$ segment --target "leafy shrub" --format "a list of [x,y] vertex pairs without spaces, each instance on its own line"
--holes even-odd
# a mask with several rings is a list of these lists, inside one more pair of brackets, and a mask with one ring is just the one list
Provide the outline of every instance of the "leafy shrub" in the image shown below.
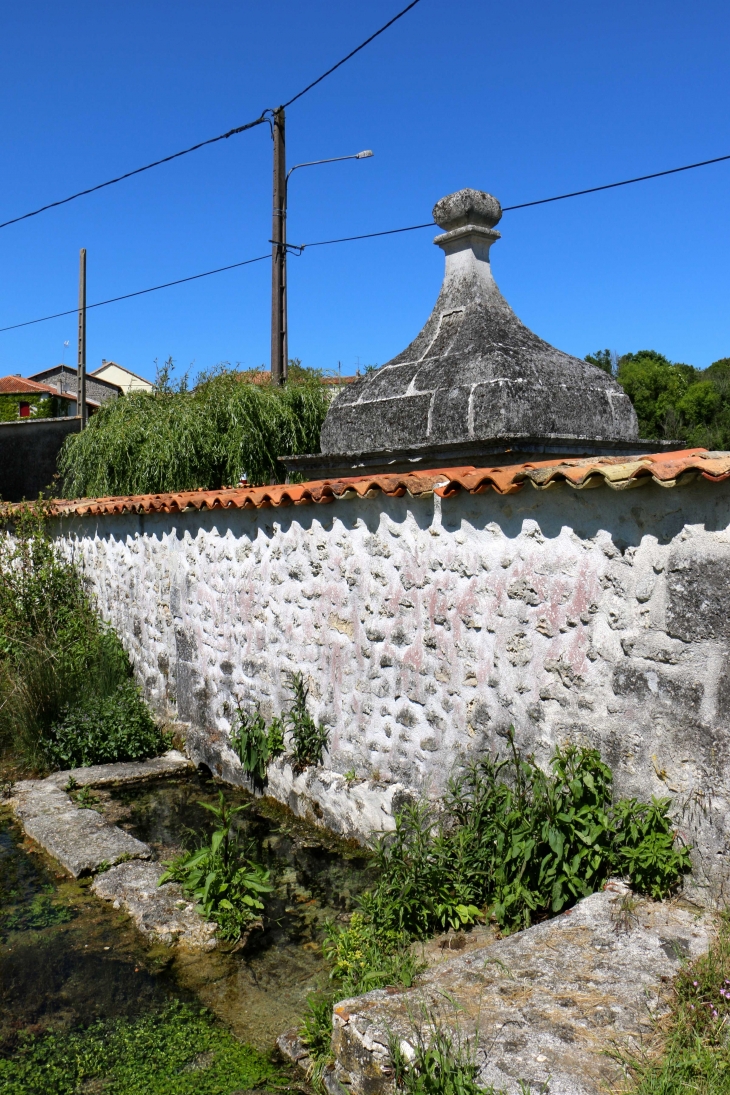
[[612,872],[627,873],[634,888],[660,898],[674,890],[691,865],[687,847],[676,847],[667,799],[645,804],[626,799],[612,806],[612,774],[596,750],[570,745],[554,751],[548,775],[517,750],[510,735],[511,752],[506,759],[482,758],[450,784],[443,810],[437,817],[423,804],[407,806],[397,817],[395,832],[382,836],[375,851],[381,878],[365,903],[374,922],[397,927],[416,939],[436,931],[468,924],[485,908],[504,931],[528,927],[533,920],[560,911],[599,888]]
[[105,403],[89,421],[87,429],[66,439],[58,461],[65,497],[141,494],[204,488],[215,489],[237,484],[244,472],[253,485],[283,482],[287,471],[277,458],[286,454],[319,451],[319,435],[329,404],[329,394],[316,373],[302,370],[284,386],[261,382],[261,375],[220,370],[201,378],[193,391],[173,389],[168,384],[154,392],[133,393]]
[[244,770],[250,777],[256,790],[263,790],[267,783],[267,767],[270,761],[284,752],[284,727],[281,719],[275,718],[268,729],[258,703],[253,712],[247,712],[238,704],[231,736],[231,744],[238,756]]
[[295,672],[288,675],[289,686],[293,694],[292,705],[284,717],[284,722],[290,733],[292,739],[295,767],[300,770],[310,766],[321,765],[329,740],[329,729],[322,724],[317,725],[307,709],[307,700],[310,689],[305,685],[303,673]]
[[[410,985],[420,970],[409,944],[439,931],[464,928],[490,915],[505,933],[527,927],[533,920],[560,912],[580,898],[596,891],[612,873],[629,874],[633,888],[657,898],[673,892],[690,866],[689,849],[676,845],[666,799],[645,804],[632,799],[612,803],[612,774],[596,750],[570,745],[555,750],[547,774],[517,749],[511,729],[507,758],[483,757],[450,782],[442,810],[437,813],[426,803],[409,803],[395,815],[395,830],[381,835],[374,850],[379,881],[360,898],[360,907],[347,926],[328,924],[324,947],[339,998],[394,984]],[[410,1093],[476,1093],[476,1067],[442,1030],[427,1042],[419,1041],[414,1062],[394,1058],[398,1086]],[[324,1045],[330,1007],[328,1019],[316,1008],[309,1017]]]
[[437,814],[425,803],[410,803],[396,814],[394,830],[381,836],[374,850],[379,882],[360,898],[360,908],[347,927],[330,924],[324,950],[332,965],[332,976],[345,995],[395,983],[410,983],[417,972],[408,947],[410,942],[449,928],[460,929],[490,915],[505,933],[527,927],[534,920],[562,911],[580,898],[596,891],[612,873],[628,874],[633,888],[658,899],[674,891],[691,865],[688,848],[677,846],[666,799],[642,804],[633,799],[612,804],[612,774],[596,750],[571,745],[556,749],[547,774],[517,750],[510,732],[510,753],[504,760],[483,757],[450,783],[442,811]]
[[634,799],[620,800],[615,806],[613,812],[618,827],[614,840],[617,870],[628,875],[635,890],[660,900],[675,889],[680,876],[690,869],[689,850],[685,847],[675,845],[675,838],[668,815],[670,800],[666,798],[658,799],[652,798],[651,804],[639,803]]
[[218,805],[202,802],[198,804],[211,812],[219,823],[208,844],[164,864],[166,870],[159,880],[159,886],[170,880],[179,882],[197,903],[196,908],[205,918],[216,921],[221,938],[233,942],[237,941],[245,929],[258,919],[264,908],[261,895],[272,891],[269,881],[269,872],[248,858],[231,831],[233,817],[246,808],[248,804],[232,807],[227,804],[221,790]]
[[152,717],[133,680],[127,679],[119,684],[111,694],[105,696],[91,695],[74,704],[65,707],[59,720],[50,727],[43,750],[52,767],[69,768],[119,761],[135,761],[159,754],[168,744]]

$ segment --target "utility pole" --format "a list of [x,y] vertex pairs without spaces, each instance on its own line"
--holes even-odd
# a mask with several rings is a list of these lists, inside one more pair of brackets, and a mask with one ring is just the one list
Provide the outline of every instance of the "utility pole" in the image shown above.
[[285,145],[285,116],[283,108],[278,108],[273,115],[272,129],[273,141],[273,211],[272,234],[272,294],[271,317],[271,375],[273,383],[282,384],[286,381],[288,363],[287,324],[286,259],[286,203],[287,191]]
[[77,414],[81,420],[81,430],[85,428],[87,424],[86,383],[86,248],[81,248],[80,253],[79,280],[78,340],[77,402]]

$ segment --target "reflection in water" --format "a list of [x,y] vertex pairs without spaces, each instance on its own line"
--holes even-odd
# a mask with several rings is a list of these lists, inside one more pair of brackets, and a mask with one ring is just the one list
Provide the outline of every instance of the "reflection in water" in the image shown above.
[[[204,954],[180,952],[146,942],[126,916],[90,895],[87,881],[68,880],[52,862],[31,849],[8,819],[0,820],[0,1052],[11,1050],[20,1030],[64,1029],[100,1018],[144,1013],[169,997],[198,1000],[213,1011],[240,1038],[263,1050],[271,1047],[278,1033],[298,1020],[308,993],[327,979],[321,948],[325,920],[347,915],[359,893],[372,881],[367,858],[357,850],[293,819],[287,811],[267,801],[254,801],[242,791],[225,789],[230,802],[252,802],[235,820],[241,841],[250,842],[251,855],[270,869],[275,891],[267,898],[264,930],[253,934],[243,950],[226,947]],[[151,845],[160,859],[168,857],[210,833],[214,819],[196,802],[217,800],[218,785],[197,775],[188,778],[98,792],[107,817]]]

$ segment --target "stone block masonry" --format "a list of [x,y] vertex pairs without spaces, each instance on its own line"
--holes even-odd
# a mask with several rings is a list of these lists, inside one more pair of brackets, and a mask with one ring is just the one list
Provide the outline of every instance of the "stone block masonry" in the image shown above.
[[[234,782],[243,775],[228,742],[235,703],[260,703],[266,716],[278,715],[288,702],[285,671],[302,670],[309,683],[311,709],[332,731],[327,771],[317,782],[324,800],[347,792],[349,771],[360,778],[361,807],[353,807],[341,830],[363,838],[379,818],[384,827],[404,793],[439,797],[452,771],[487,750],[503,749],[510,724],[520,745],[545,765],[555,745],[569,740],[595,745],[614,771],[619,795],[673,795],[680,831],[694,842],[698,878],[718,897],[727,877],[730,714],[730,480],[665,489],[646,478],[637,490],[576,490],[564,483],[549,490],[475,494],[344,497],[324,505],[58,517],[57,532],[82,567],[103,614],[120,631],[153,708],[188,725],[191,754]],[[275,793],[286,800],[292,786],[279,773]],[[329,825],[349,811],[330,804]],[[381,799],[375,811],[362,788]]]

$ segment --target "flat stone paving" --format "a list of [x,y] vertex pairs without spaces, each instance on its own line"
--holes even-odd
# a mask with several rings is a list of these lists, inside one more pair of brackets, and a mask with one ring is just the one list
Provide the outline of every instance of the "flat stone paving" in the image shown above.
[[45,779],[17,782],[12,789],[10,805],[26,833],[75,877],[96,873],[91,889],[99,897],[126,911],[145,935],[165,944],[179,943],[188,949],[209,950],[216,946],[215,925],[198,914],[193,903],[185,899],[181,886],[175,883],[157,884],[165,868],[153,860],[151,848],[122,829],[106,821],[101,813],[77,805],[64,788],[69,786],[95,788],[132,783],[181,773],[195,767],[184,755],[175,750],[147,761],[100,765],[54,773]]
[[96,810],[78,807],[65,791],[52,780],[22,781],[14,786],[10,804],[27,835],[36,841],[55,859],[75,877],[96,872],[100,866],[115,864],[123,858],[150,858],[152,854],[148,846],[118,827],[110,824]]
[[614,1043],[634,1046],[651,1034],[654,1021],[668,1011],[671,984],[683,961],[704,954],[714,933],[713,917],[680,900],[662,903],[632,898],[624,884],[613,882],[602,892],[586,898],[567,913],[430,969],[408,990],[384,989],[342,1002],[334,1007],[333,1049],[336,1062],[333,1076],[355,1095],[382,1095],[394,1089],[387,1044],[392,1034],[410,1057],[419,1028],[426,1038],[435,1019],[460,1039],[469,1039],[476,1051],[480,1085],[519,1095],[525,1086],[554,1095],[597,1095],[626,1080],[619,1065],[607,1055]]
[[149,937],[167,945],[178,943],[189,949],[210,950],[218,944],[215,936],[216,924],[203,919],[195,910],[195,904],[186,898],[179,883],[169,882],[158,888],[158,883],[164,869],[160,863],[137,860],[120,864],[97,876],[91,886],[92,892],[104,900],[110,901],[115,909],[124,908],[133,919],[138,929]]
[[88,786],[92,788],[134,783],[154,778],[180,774],[195,769],[193,763],[182,753],[176,750],[171,750],[161,756],[152,758],[139,762],[123,762],[97,765],[54,773],[42,782],[51,783],[64,788],[72,778],[78,787]]

